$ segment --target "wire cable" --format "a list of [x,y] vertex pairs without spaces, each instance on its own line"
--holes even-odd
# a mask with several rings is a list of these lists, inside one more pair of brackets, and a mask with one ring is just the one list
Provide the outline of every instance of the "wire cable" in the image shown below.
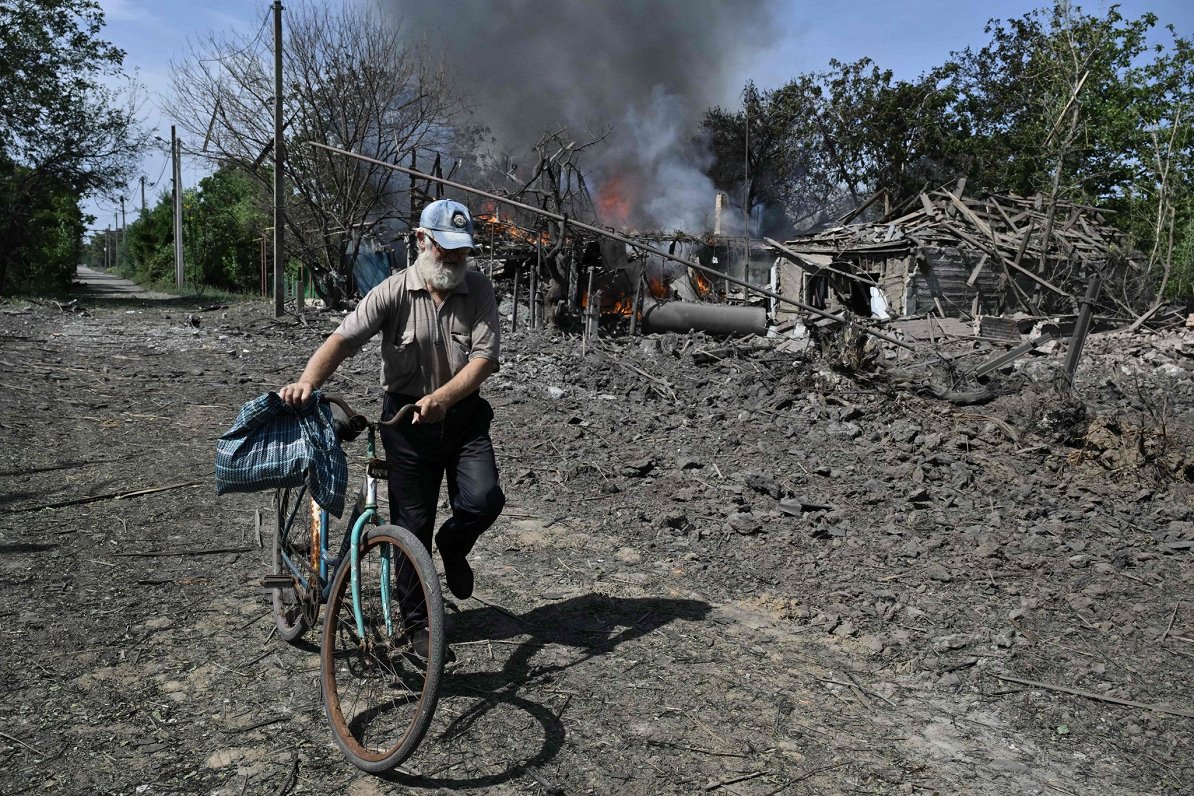
[[172,157],[167,155],[157,178],[148,184],[149,187],[156,187],[163,175],[166,167],[171,163]]
[[254,47],[260,42],[262,34],[266,28],[272,13],[272,9],[267,7],[265,15],[257,32],[251,41],[243,47],[233,52],[221,54],[215,57],[209,58],[198,58],[199,63],[207,63],[216,62],[224,64],[223,59],[237,57],[244,54]]

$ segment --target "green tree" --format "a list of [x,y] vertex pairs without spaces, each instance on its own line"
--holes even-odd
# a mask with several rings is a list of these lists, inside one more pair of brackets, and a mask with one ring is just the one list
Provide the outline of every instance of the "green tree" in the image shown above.
[[273,222],[264,210],[269,199],[258,182],[243,171],[234,167],[226,167],[201,180],[197,189],[184,197],[185,234],[184,241],[187,248],[188,281],[197,284],[244,292],[258,289],[260,278],[260,252],[257,240]]
[[702,125],[715,157],[708,174],[717,186],[739,200],[744,196],[754,213],[763,205],[773,211],[780,202],[798,227],[814,226],[856,205],[879,188],[886,188],[897,201],[952,170],[947,101],[931,80],[898,81],[867,58],[848,64],[833,60],[828,71],[802,74],[773,91],[761,91],[749,82],[743,93],[743,109],[732,112],[717,107],[707,112]]
[[1038,9],[1014,20],[991,20],[985,29],[992,40],[982,48],[958,51],[932,75],[949,95],[957,125],[956,143],[972,186],[1027,195],[1047,190],[1060,160],[1066,175],[1064,190],[1073,200],[1088,202],[1108,198],[1133,175],[1141,82],[1132,63],[1148,49],[1146,35],[1157,19],[1149,13],[1137,20],[1126,20],[1113,5],[1103,19],[1087,15],[1064,1],[1045,9]]
[[123,242],[122,275],[144,284],[173,283],[175,272],[175,258],[173,240],[173,198],[170,191],[164,189],[158,196],[156,203],[127,227]]
[[[3,256],[7,259],[8,289],[13,292],[63,292],[69,289],[78,262],[85,225],[74,193],[50,182],[43,183],[37,191],[29,191],[19,198],[24,202],[19,210],[24,221],[20,244],[8,246]],[[0,186],[11,191],[14,186],[26,186],[31,179],[28,169],[10,163],[0,165]],[[17,201],[17,197],[7,195],[3,200],[6,205]]]
[[1194,208],[1189,187],[1194,150],[1189,130],[1194,72],[1190,42],[1169,27],[1171,45],[1149,44],[1148,35],[1158,22],[1153,13],[1127,20],[1114,5],[1102,16],[1093,16],[1062,0],[1013,20],[992,20],[986,29],[992,40],[982,49],[957,52],[934,75],[949,95],[958,124],[954,144],[972,186],[998,192],[1033,193],[1116,210],[1113,220],[1127,235],[1130,247],[1146,254],[1144,267],[1125,272],[1113,295],[1123,308],[1136,313],[1182,280],[1170,281],[1171,271],[1189,268],[1182,239]]
[[[358,152],[389,162],[405,162],[420,149],[443,149],[457,135],[464,108],[444,69],[432,61],[425,49],[411,45],[398,27],[377,14],[345,3],[338,11],[309,3],[288,7],[283,48],[286,117],[284,174],[287,192],[286,255],[301,262],[317,274],[316,289],[333,306],[347,297],[353,247],[376,226],[410,216],[409,181],[391,170],[311,147],[309,141]],[[229,33],[200,42],[174,70],[173,113],[196,139],[205,139],[216,162],[237,166],[271,192],[273,179],[273,56],[267,43]]]
[[[259,238],[271,223],[267,212],[268,200],[258,182],[234,166],[220,169],[201,180],[196,188],[186,190],[183,197],[184,259],[187,283],[200,289],[209,287],[238,292],[255,292],[259,289],[260,271]],[[122,263],[125,276],[146,284],[173,283],[175,276],[175,256],[173,230],[173,196],[164,190],[150,210],[128,225],[122,244]]]
[[1173,45],[1139,68],[1140,79],[1147,90],[1140,93],[1135,111],[1140,123],[1140,167],[1134,179],[1115,201],[1122,218],[1121,225],[1148,256],[1149,269],[1161,284],[1160,295],[1194,301],[1194,134],[1190,125],[1194,120],[1194,46],[1189,39],[1178,36],[1170,25],[1167,30],[1173,37]]
[[716,187],[753,213],[760,209],[777,207],[786,194],[786,187],[793,179],[795,160],[790,145],[794,123],[794,107],[775,91],[762,91],[751,81],[744,88],[742,109],[734,111],[716,107],[707,111],[702,122],[702,132],[715,156],[707,172]]
[[[124,53],[99,37],[104,15],[95,0],[11,0],[0,4],[0,182],[0,294],[11,281],[27,290],[45,282],[46,286],[60,285],[73,274],[74,263],[64,253],[68,247],[77,252],[81,236],[77,211],[66,206],[88,195],[113,190],[127,181],[145,137],[135,123],[135,92],[110,89],[104,82],[120,77]],[[53,265],[37,259],[37,251],[60,253]],[[66,232],[74,236],[74,243],[50,240]],[[21,269],[35,269],[32,273],[14,274]]]

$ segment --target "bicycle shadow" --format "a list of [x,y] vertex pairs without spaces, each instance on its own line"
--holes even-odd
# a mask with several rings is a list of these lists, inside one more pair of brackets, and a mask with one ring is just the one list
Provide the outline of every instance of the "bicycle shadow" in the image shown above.
[[[474,755],[489,748],[485,718],[499,713],[496,724],[511,710],[528,715],[542,728],[538,749],[510,761],[503,771],[460,777],[439,776],[441,772],[467,762],[449,763],[433,773],[414,773],[397,769],[383,778],[412,787],[463,789],[490,787],[528,775],[546,787],[538,769],[551,761],[562,748],[567,734],[561,717],[568,702],[557,710],[546,703],[553,698],[548,695],[541,704],[523,693],[530,686],[549,683],[561,673],[678,620],[697,621],[707,618],[712,607],[704,601],[650,597],[622,598],[592,593],[515,614],[490,603],[448,616],[448,641],[459,649],[473,643],[519,641],[499,671],[449,670],[441,684],[439,717],[445,706],[456,704],[464,709],[447,723],[437,722],[422,743],[425,750],[454,744],[466,747]],[[581,654],[559,663],[537,662],[533,659],[547,647],[567,647]],[[533,747],[526,729],[519,727],[519,744]]]

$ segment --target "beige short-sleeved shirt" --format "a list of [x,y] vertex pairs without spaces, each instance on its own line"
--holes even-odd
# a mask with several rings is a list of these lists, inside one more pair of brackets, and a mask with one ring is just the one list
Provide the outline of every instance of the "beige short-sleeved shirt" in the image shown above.
[[445,384],[473,358],[486,358],[498,365],[500,350],[499,314],[492,283],[484,274],[470,270],[462,283],[453,290],[439,308],[412,266],[377,285],[342,322],[336,331],[348,341],[353,355],[380,330],[382,334],[381,354],[382,358],[381,384],[386,391],[419,397],[429,394]]

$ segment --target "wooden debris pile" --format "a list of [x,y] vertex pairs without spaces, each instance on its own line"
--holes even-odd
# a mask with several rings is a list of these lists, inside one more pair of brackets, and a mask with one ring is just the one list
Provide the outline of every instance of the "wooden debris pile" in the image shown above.
[[[963,317],[1020,310],[1038,316],[1074,313],[1091,277],[1097,273],[1111,290],[1103,308],[1114,312],[1152,299],[1145,285],[1135,284],[1140,265],[1131,258],[1122,234],[1104,221],[1112,211],[1060,201],[1049,202],[1042,196],[993,195],[982,198],[964,196],[963,185],[924,192],[874,222],[849,224],[867,205],[843,217],[835,227],[788,241],[784,247],[806,258],[801,289],[809,298],[830,293],[823,284],[811,284],[824,271],[843,270],[869,278],[874,287],[882,291],[894,315],[914,315],[927,312]],[[840,297],[839,303],[868,315],[869,297],[852,301],[849,295]],[[791,260],[790,253],[773,246],[776,253]]]
[[1014,268],[1061,258],[1076,264],[1106,261],[1110,253],[1122,247],[1122,234],[1103,220],[1114,211],[1057,201],[1048,209],[1042,195],[1028,198],[1012,195],[993,195],[981,199],[968,197],[943,188],[918,195],[916,209],[900,208],[880,220],[875,226],[898,230],[913,240],[945,244],[962,241],[1003,258]]

